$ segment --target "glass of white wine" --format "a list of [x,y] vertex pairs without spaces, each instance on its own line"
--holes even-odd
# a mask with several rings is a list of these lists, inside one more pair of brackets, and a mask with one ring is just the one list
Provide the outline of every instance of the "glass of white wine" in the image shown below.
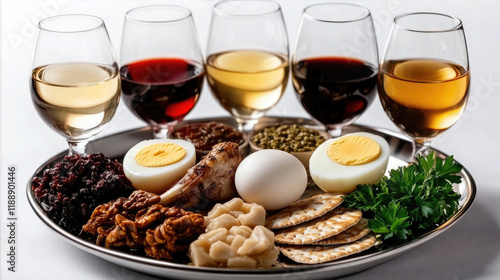
[[208,42],[206,68],[207,79],[212,92],[225,110],[232,114],[237,121],[241,131],[250,131],[258,120],[262,116],[280,100],[288,82],[289,68],[289,52],[287,32],[279,4],[271,1],[259,0],[229,0],[220,2],[214,7]]
[[45,19],[39,22],[33,57],[31,80],[31,94],[34,105],[41,118],[52,128],[67,139],[69,146],[69,154],[86,155],[86,145],[90,138],[98,134],[113,117],[120,98],[120,78],[115,55],[103,20],[95,16],[74,14],[57,16]]
[[424,156],[429,153],[431,141],[441,133],[455,124],[461,116],[467,103],[469,89],[470,75],[467,46],[462,22],[456,17],[443,14],[423,12],[402,15],[395,18],[390,38],[381,62],[378,80],[378,92],[382,106],[388,116],[403,132],[414,140],[414,148],[413,157],[420,155]]

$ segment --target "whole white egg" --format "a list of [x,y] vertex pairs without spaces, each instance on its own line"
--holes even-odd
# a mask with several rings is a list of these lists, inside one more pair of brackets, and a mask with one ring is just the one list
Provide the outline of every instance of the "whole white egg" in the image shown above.
[[[369,184],[376,183],[384,174],[387,167],[390,154],[390,148],[386,140],[380,136],[364,132],[351,133],[338,138],[328,140],[321,144],[312,154],[309,163],[311,177],[317,186],[326,192],[333,192],[348,193],[356,189],[357,184]],[[363,147],[367,143],[372,144],[371,148],[376,148],[377,143],[379,147],[379,153],[376,158],[366,163],[360,164],[348,165],[339,163],[332,159],[328,154],[329,147],[336,142],[347,139],[348,137],[352,137],[351,139],[359,140],[360,138],[369,141],[357,141],[351,148],[351,154],[347,153],[345,149],[338,157],[345,159],[348,158],[353,161],[357,160],[362,161],[366,154],[362,152],[358,154],[361,149],[370,152],[370,147]]]
[[[194,145],[188,141],[177,139],[153,139],[142,141],[133,146],[126,154],[123,161],[123,169],[126,176],[131,182],[134,188],[140,189],[158,194],[165,192],[170,186],[184,176],[189,168],[196,164],[196,153]],[[154,150],[152,156],[149,160],[150,165],[148,166],[143,163],[138,159],[137,155],[146,149],[159,146],[161,148]],[[180,156],[174,160],[175,152],[170,153],[163,151],[161,144],[175,144],[169,146],[174,146],[181,153],[185,152],[183,156]],[[167,164],[160,164],[165,160],[170,162]]]
[[307,173],[303,164],[294,156],[284,151],[269,149],[255,152],[246,157],[240,164],[237,169],[235,175],[235,184],[239,195],[248,203],[256,203],[261,205],[267,210],[277,210],[285,207],[299,199],[304,192],[307,185]]

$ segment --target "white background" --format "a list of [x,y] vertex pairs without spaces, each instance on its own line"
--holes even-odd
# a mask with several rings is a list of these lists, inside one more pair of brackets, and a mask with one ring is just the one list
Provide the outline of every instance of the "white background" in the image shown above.
[[[105,22],[118,56],[124,14],[127,10],[141,5],[167,2],[181,5],[192,9],[202,47],[206,45],[212,5],[217,1],[205,0],[154,1],[126,0],[1,0],[0,79],[1,160],[0,177],[0,220],[1,228],[0,279],[152,279],[143,275],[101,260],[66,243],[40,221],[29,206],[25,193],[26,185],[35,169],[50,157],[66,149],[66,142],[39,119],[31,103],[29,84],[31,56],[37,22],[45,17],[66,13],[86,13],[100,16]],[[387,263],[345,278],[352,279],[498,279],[500,275],[500,181],[498,164],[500,156],[499,139],[500,74],[496,69],[499,63],[500,35],[498,28],[499,1],[485,1],[448,0],[442,1],[366,0],[353,2],[366,6],[372,11],[381,54],[388,38],[393,17],[401,13],[419,11],[434,11],[455,15],[463,20],[468,41],[472,78],[469,103],[461,120],[433,143],[434,147],[454,156],[471,172],[477,184],[478,194],[471,210],[450,229],[431,241]],[[16,273],[7,271],[7,231],[6,222],[7,166],[17,166],[17,192]],[[280,0],[288,30],[291,50],[293,50],[302,10],[307,5],[322,1],[292,0]],[[115,117],[100,136],[143,126],[121,103]],[[226,115],[205,86],[200,101],[187,118]],[[269,114],[289,116],[307,116],[295,97],[293,88],[289,85],[282,100]],[[381,109],[377,99],[357,123],[396,130]]]

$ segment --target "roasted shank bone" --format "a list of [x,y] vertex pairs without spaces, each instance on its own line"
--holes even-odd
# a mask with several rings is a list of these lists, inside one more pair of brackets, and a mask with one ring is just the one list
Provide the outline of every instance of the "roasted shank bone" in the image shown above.
[[236,193],[236,189],[234,183],[234,178],[237,167],[241,161],[241,157],[238,144],[231,142],[225,142],[214,145],[210,153],[203,157],[200,162],[188,170],[187,174],[176,183],[172,187],[162,194],[160,204],[165,205],[175,205],[187,209],[206,209],[209,204],[214,204],[218,202],[224,202],[234,197]]
[[234,197],[235,193],[234,178],[235,171],[241,160],[237,143],[227,142],[215,145],[210,153],[206,156],[196,165],[189,169],[186,175],[161,196],[141,190],[136,190],[127,198],[122,197],[108,203],[96,207],[87,223],[83,226],[83,230],[98,236],[97,243],[106,247],[117,247],[144,248],[144,252],[149,256],[159,259],[171,260],[177,252],[187,250],[189,244],[197,238],[205,229],[203,215],[186,210],[202,210],[213,204],[226,201]]

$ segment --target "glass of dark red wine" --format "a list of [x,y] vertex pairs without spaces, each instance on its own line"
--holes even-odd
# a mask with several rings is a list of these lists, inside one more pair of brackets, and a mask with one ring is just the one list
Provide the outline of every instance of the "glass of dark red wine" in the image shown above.
[[292,58],[292,71],[293,85],[300,101],[305,110],[314,118],[324,124],[333,136],[341,136],[343,127],[354,122],[370,105],[376,95],[376,82],[378,70],[378,50],[375,32],[370,12],[367,8],[353,4],[337,3],[323,3],[309,6],[304,9],[297,41],[295,52]]
[[126,13],[123,31],[121,50],[121,66],[120,70],[123,101],[132,112],[152,128],[155,138],[163,138],[167,137],[169,129],[184,118],[193,108],[198,101],[202,88],[205,73],[202,55],[195,25],[190,10],[183,7],[168,5],[153,5],[135,8]]

